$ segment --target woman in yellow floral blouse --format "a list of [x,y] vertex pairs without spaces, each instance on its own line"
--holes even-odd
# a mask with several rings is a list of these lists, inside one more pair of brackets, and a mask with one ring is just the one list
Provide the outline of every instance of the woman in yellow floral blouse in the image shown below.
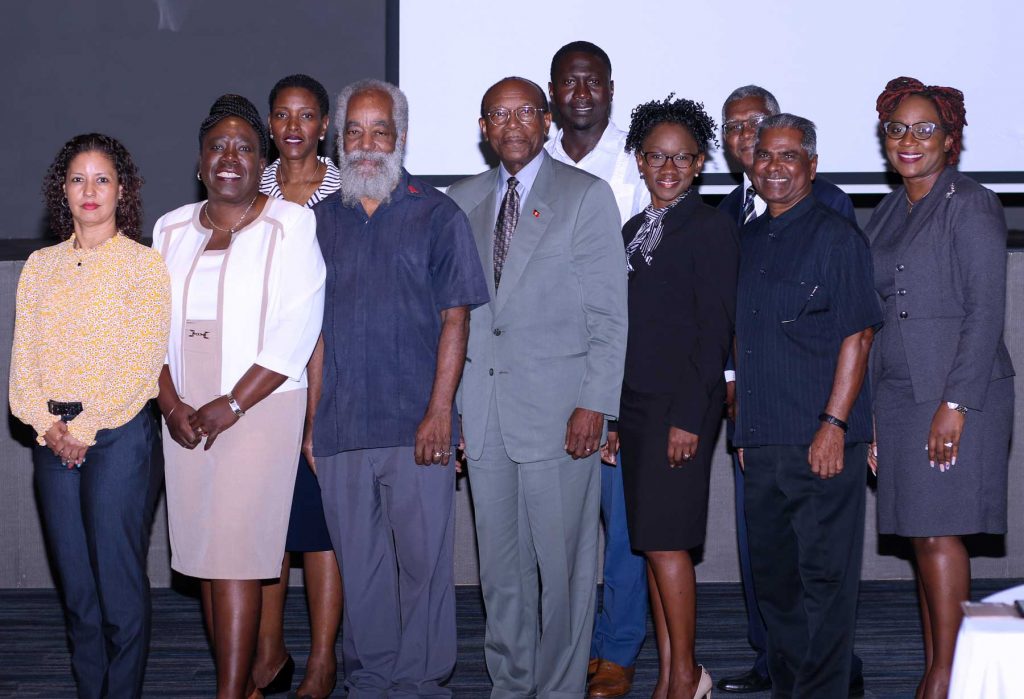
[[146,403],[157,395],[157,379],[165,358],[170,317],[170,293],[168,273],[159,253],[136,242],[141,224],[140,178],[128,153],[118,141],[98,133],[76,136],[59,151],[46,176],[43,189],[53,231],[64,241],[33,253],[25,264],[19,281],[10,384],[10,403],[13,414],[36,430],[38,445],[32,453],[41,515],[66,611],[72,666],[80,697],[140,697],[149,636],[149,582],[146,574],[149,522],[160,466],[151,462],[156,430],[154,415]]

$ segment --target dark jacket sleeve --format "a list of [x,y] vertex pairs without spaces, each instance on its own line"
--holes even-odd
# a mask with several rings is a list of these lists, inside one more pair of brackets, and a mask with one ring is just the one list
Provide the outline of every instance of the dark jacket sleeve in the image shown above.
[[963,404],[979,410],[984,404],[998,348],[1002,345],[1006,294],[1006,245],[1007,233],[1004,215],[997,197],[990,191],[979,187],[970,191],[964,191],[954,196],[948,219],[954,252],[953,259],[959,279],[964,315],[958,340],[954,364],[946,379],[943,399]]
[[679,382],[675,389],[668,417],[670,424],[694,434],[700,434],[710,409],[721,413],[722,407],[719,401],[712,400],[723,380],[723,371],[731,349],[735,318],[739,249],[736,227],[726,215],[716,215],[703,221],[703,225],[692,233],[695,238],[694,251],[690,273],[696,337],[689,356],[679,358],[684,363]]

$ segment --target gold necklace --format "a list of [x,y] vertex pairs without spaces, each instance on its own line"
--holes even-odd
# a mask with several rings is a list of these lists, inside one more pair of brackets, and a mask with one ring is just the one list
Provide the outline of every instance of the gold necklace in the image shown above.
[[258,191],[234,226],[229,229],[227,228],[221,228],[214,223],[208,211],[209,201],[204,205],[201,213],[205,214],[207,221],[212,229],[228,232],[233,235],[236,232],[254,204],[259,195]]
[[[312,179],[307,181],[305,194],[300,203],[304,205],[308,200],[317,187],[317,179],[320,169],[323,164],[318,158],[317,163]],[[285,183],[282,178],[280,164],[275,174],[282,195],[284,195],[284,188],[292,183]]]

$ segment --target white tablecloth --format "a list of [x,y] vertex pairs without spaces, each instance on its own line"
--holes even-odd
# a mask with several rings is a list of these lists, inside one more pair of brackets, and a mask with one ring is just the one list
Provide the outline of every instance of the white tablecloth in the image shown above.
[[954,659],[949,699],[1024,699],[1024,619],[995,617],[965,617],[960,627]]

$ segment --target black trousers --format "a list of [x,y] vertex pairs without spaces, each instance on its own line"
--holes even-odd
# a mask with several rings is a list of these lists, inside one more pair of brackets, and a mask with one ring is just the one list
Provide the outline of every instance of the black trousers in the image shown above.
[[866,444],[856,444],[845,448],[844,469],[839,475],[825,481],[811,472],[807,459],[808,446],[772,446],[744,449],[745,504],[753,579],[767,629],[768,668],[773,684],[773,698],[826,699],[848,697],[864,534],[866,462]]

